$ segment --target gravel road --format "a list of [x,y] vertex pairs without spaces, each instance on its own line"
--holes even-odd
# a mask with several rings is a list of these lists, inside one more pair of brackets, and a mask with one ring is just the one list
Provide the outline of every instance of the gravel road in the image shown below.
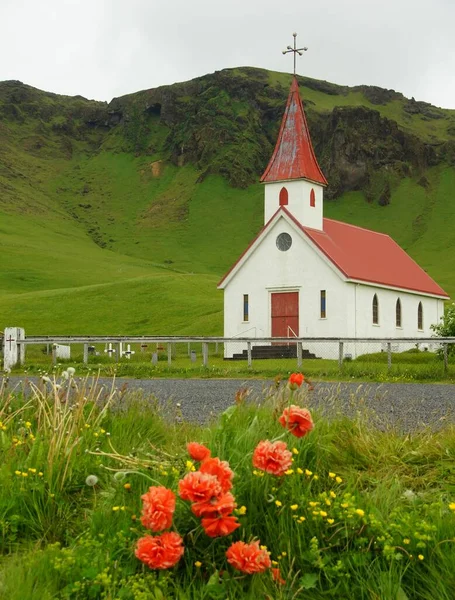
[[[442,384],[360,383],[345,383],[315,382],[314,391],[308,391],[304,384],[301,394],[301,402],[311,408],[317,408],[323,411],[329,416],[339,411],[351,416],[359,410],[366,410],[377,425],[381,427],[392,425],[405,432],[411,432],[426,426],[439,428],[448,423],[455,423],[455,385]],[[116,387],[132,391],[142,390],[145,396],[154,395],[162,405],[180,404],[183,419],[203,423],[212,416],[219,414],[234,402],[236,392],[243,387],[249,390],[248,400],[260,402],[274,384],[271,380],[211,379],[156,379],[148,380],[116,379]],[[10,377],[10,386],[13,387],[22,379],[18,377]],[[99,382],[109,387],[112,385],[112,379],[104,378]],[[30,380],[37,380],[30,376]]]

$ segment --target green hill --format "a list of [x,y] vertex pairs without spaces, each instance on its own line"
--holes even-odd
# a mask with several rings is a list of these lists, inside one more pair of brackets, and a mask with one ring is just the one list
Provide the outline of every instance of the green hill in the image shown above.
[[[0,326],[23,325],[29,333],[101,333],[222,334],[222,297],[215,282],[235,260],[263,224],[263,188],[256,183],[273,150],[290,83],[290,75],[249,68],[223,70],[185,83],[143,91],[104,103],[46,93],[15,81],[0,82],[0,243],[2,262],[0,273]],[[351,88],[299,77],[315,150],[330,184],[326,194],[325,215],[391,234],[452,296],[455,292],[455,112],[406,98],[392,90],[363,86]]]

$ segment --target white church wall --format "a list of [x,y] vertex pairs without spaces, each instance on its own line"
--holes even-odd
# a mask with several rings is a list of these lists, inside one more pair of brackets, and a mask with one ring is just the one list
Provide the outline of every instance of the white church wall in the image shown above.
[[[303,225],[316,229],[322,230],[323,226],[323,188],[321,185],[304,180],[297,180],[293,181],[289,181],[269,183],[264,184],[265,188],[265,223],[267,223],[280,206],[279,199],[280,191],[284,187],[288,190],[288,205],[284,207]],[[310,196],[312,188],[315,193],[315,207],[310,206]]]
[[[271,337],[271,293],[279,291],[299,291],[299,337],[333,337],[346,336],[354,324],[354,315],[349,308],[353,303],[353,287],[346,284],[303,238],[301,233],[288,223],[283,217],[277,221],[257,248],[227,285],[224,291],[224,329],[226,337]],[[276,245],[276,237],[283,232],[289,233],[293,240],[292,246],[285,252],[279,250]],[[320,290],[326,290],[327,319],[320,318]],[[243,322],[243,298],[247,293],[249,301],[249,321]],[[246,348],[237,343],[235,348],[226,347],[225,355],[229,356],[236,352],[240,352]]]

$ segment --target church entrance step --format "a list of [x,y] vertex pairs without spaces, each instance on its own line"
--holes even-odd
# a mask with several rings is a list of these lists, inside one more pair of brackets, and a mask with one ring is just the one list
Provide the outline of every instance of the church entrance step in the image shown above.
[[[252,359],[267,359],[290,358],[297,358],[297,348],[295,344],[290,345],[255,346],[252,347],[251,351]],[[248,360],[248,353],[246,349],[241,353],[236,353],[230,358],[225,359],[227,360]],[[318,359],[315,354],[306,349],[302,349],[302,359]]]

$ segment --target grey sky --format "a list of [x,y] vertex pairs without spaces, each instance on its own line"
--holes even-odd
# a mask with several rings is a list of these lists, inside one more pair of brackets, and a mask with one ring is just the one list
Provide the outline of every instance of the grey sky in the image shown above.
[[292,58],[280,53],[292,40],[292,31],[299,32],[298,42],[310,48],[298,62],[298,73],[346,85],[367,84],[390,88],[443,107],[455,109],[455,0],[232,0],[228,3],[215,0],[69,0],[0,0],[0,80],[16,79],[48,91],[103,100],[144,89],[185,80],[224,68],[247,65],[288,72],[292,70]]

